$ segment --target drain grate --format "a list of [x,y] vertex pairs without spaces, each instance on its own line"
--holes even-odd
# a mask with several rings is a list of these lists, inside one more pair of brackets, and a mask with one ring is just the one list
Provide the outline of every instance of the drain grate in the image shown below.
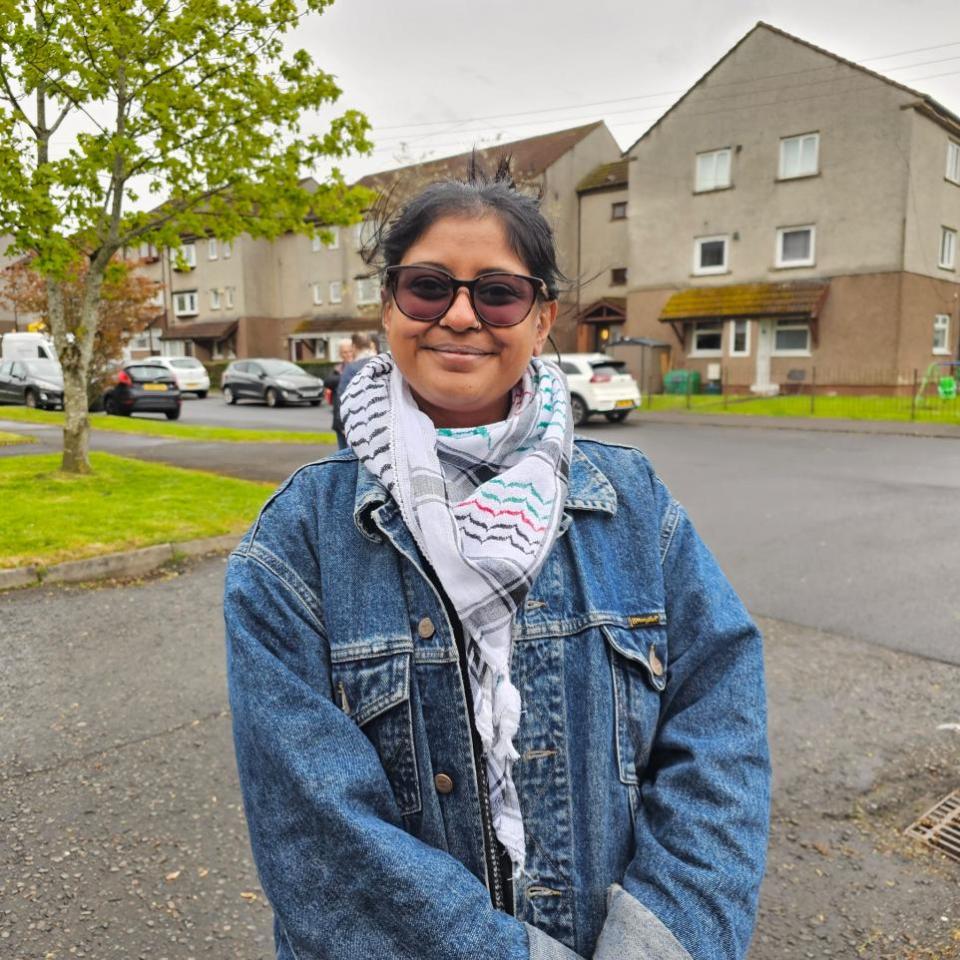
[[912,824],[905,831],[905,835],[917,838],[941,851],[953,859],[960,861],[960,789],[951,793]]

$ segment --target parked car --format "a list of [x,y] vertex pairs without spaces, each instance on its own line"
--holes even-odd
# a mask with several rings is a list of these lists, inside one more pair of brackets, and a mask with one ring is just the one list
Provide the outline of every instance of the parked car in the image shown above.
[[571,409],[574,425],[579,426],[587,422],[591,415],[601,413],[611,422],[623,421],[631,411],[641,406],[641,394],[637,382],[626,370],[626,363],[599,353],[574,353],[561,356],[561,368],[567,377],[571,398]]
[[322,381],[305,372],[302,368],[289,361],[266,358],[232,361],[223,373],[221,387],[224,401],[229,404],[248,399],[264,401],[270,408],[290,403],[308,403],[312,406],[319,406],[322,401]]
[[52,341],[48,335],[35,332],[21,332],[13,331],[0,336],[0,357],[4,360],[27,359],[48,359],[56,361],[57,355]]
[[32,408],[59,409],[63,407],[64,392],[62,371],[59,363],[52,359],[7,359],[0,362],[0,402],[22,404]]
[[114,375],[114,383],[103,395],[104,408],[108,414],[127,416],[135,412],[163,412],[169,420],[179,420],[181,409],[181,392],[173,375],[165,366],[144,361],[124,364]]
[[150,356],[143,362],[161,365],[165,367],[173,374],[181,393],[193,393],[199,398],[205,398],[210,388],[210,379],[205,367],[196,357],[176,357]]

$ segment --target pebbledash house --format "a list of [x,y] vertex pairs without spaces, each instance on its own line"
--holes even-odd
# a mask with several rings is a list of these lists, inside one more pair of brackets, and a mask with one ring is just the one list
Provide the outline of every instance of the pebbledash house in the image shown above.
[[928,96],[760,22],[628,150],[628,228],[626,313],[612,336],[661,339],[671,344],[670,366],[698,370],[705,382],[722,380],[726,390],[770,393],[811,383],[842,392],[909,392],[915,375],[939,360],[957,359],[960,333],[960,251],[960,118]]

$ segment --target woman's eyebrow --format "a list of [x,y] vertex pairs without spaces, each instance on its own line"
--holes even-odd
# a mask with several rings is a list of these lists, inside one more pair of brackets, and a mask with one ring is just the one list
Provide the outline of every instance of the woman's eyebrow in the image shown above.
[[[474,275],[476,277],[491,273],[495,273],[518,274],[515,269],[502,266],[488,266],[476,271]],[[441,263],[433,261],[418,261],[408,266],[428,267],[438,269],[454,277],[453,271],[447,266]]]

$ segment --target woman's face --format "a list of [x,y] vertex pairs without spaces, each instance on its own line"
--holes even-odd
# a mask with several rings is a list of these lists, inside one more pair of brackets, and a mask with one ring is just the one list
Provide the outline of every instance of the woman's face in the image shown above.
[[[480,323],[471,306],[466,288],[459,289],[447,313],[435,322],[416,321],[405,316],[390,297],[385,306],[383,320],[391,352],[421,408],[437,427],[471,427],[503,420],[509,411],[511,389],[520,379],[531,357],[540,353],[557,314],[557,302],[536,300],[526,318],[517,326],[496,328]],[[400,264],[439,267],[458,279],[472,279],[483,273],[498,271],[529,275],[529,267],[513,252],[500,219],[493,214],[480,217],[449,216],[436,221],[407,251]]]

